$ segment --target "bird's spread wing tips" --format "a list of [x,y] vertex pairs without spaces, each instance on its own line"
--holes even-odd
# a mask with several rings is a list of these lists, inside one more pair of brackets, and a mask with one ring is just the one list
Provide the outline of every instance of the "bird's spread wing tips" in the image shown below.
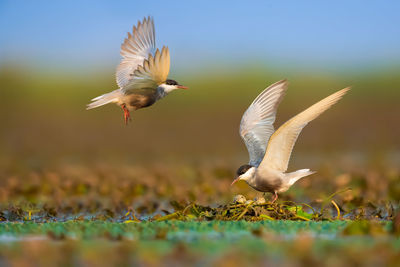
[[159,84],[160,84],[166,81],[169,72],[170,64],[170,57],[168,48],[164,46],[161,51],[158,48],[153,56],[150,55],[148,60],[145,60],[143,66],[139,66],[137,70],[134,74],[134,79],[136,76],[140,77],[150,79]]
[[250,158],[249,164],[255,166],[259,164],[264,156],[267,143],[274,130],[273,124],[275,120],[277,108],[279,104],[282,100],[287,89],[288,84],[286,80],[281,80],[271,85],[262,91],[255,99],[242,116],[239,132],[248,150]]
[[341,90],[323,99],[297,115],[282,125],[271,137],[267,147],[265,155],[260,165],[260,167],[272,168],[273,169],[284,172],[287,170],[288,164],[293,147],[301,131],[308,123],[316,118],[340,100],[350,89],[350,87]]
[[170,70],[170,55],[169,48],[166,46],[164,46],[161,53],[160,60],[160,82],[162,82],[166,81],[167,78]]
[[132,33],[128,33],[128,35],[121,46],[120,55],[121,53],[122,58],[121,62],[117,68],[116,75],[117,83],[121,89],[132,79],[133,72],[137,69],[138,66],[142,64],[149,54],[153,54],[155,49],[155,34],[154,23],[153,18],[149,16],[141,21],[138,22],[137,26],[133,26]]

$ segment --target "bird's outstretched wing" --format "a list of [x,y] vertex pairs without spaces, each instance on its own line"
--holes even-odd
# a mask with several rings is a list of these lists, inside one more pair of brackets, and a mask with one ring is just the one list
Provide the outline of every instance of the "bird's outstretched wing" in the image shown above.
[[142,65],[138,66],[138,67],[134,72],[131,79],[126,86],[121,89],[124,93],[128,93],[134,90],[143,89],[156,89],[158,85],[166,81],[169,72],[170,66],[170,56],[168,47],[164,46],[161,51],[158,48],[153,56],[149,54],[149,58],[144,61]]
[[265,168],[268,169],[272,169],[283,172],[287,171],[288,164],[293,147],[301,131],[309,122],[313,120],[340,100],[351,88],[345,88],[323,99],[297,115],[285,123],[280,127],[277,130],[270,138],[265,155],[259,167],[261,169]]
[[144,60],[148,58],[149,54],[154,54],[155,50],[155,33],[153,17],[143,18],[143,22],[138,21],[138,25],[133,27],[132,34],[128,32],[128,37],[124,41],[121,47],[120,55],[123,57],[116,71],[116,80],[119,87],[122,88],[132,79],[132,76],[137,67],[143,64]]
[[274,132],[273,124],[275,121],[277,108],[283,97],[287,88],[288,84],[286,80],[282,80],[275,83],[268,87],[261,93],[256,98],[245,112],[241,120],[239,133],[247,148],[250,157],[249,164],[255,166],[259,165],[264,156],[267,144],[270,137]]

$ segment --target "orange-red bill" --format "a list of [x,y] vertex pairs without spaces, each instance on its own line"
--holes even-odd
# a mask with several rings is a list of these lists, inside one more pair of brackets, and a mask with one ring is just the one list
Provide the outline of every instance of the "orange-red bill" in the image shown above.
[[182,85],[178,85],[177,88],[182,89],[190,89],[187,87]]
[[231,186],[237,182],[238,180],[239,182],[239,177],[235,179],[231,184]]

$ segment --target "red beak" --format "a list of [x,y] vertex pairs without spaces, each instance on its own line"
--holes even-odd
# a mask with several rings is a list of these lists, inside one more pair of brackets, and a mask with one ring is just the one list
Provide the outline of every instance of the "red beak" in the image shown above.
[[187,87],[182,85],[178,85],[177,88],[182,89],[190,89]]
[[240,180],[238,176],[231,184],[231,186],[235,184],[236,182]]

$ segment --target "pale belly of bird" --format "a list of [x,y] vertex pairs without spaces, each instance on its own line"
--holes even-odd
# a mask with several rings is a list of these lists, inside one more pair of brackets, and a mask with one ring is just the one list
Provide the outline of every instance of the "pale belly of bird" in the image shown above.
[[267,179],[259,178],[252,184],[249,183],[250,186],[256,190],[262,192],[269,192],[274,193],[275,191],[279,191],[282,185],[282,181],[280,178],[270,179],[271,178]]
[[283,184],[284,180],[283,174],[279,172],[267,170],[257,170],[257,171],[253,179],[249,181],[248,182],[249,185],[256,190],[262,192],[267,192],[274,193],[275,191],[280,192],[284,189],[285,189],[285,185]]
[[157,98],[154,94],[149,95],[151,94],[144,95],[146,94],[131,93],[133,94],[126,95],[124,99],[124,102],[127,108],[131,110],[135,110],[147,107],[152,105],[156,102]]

